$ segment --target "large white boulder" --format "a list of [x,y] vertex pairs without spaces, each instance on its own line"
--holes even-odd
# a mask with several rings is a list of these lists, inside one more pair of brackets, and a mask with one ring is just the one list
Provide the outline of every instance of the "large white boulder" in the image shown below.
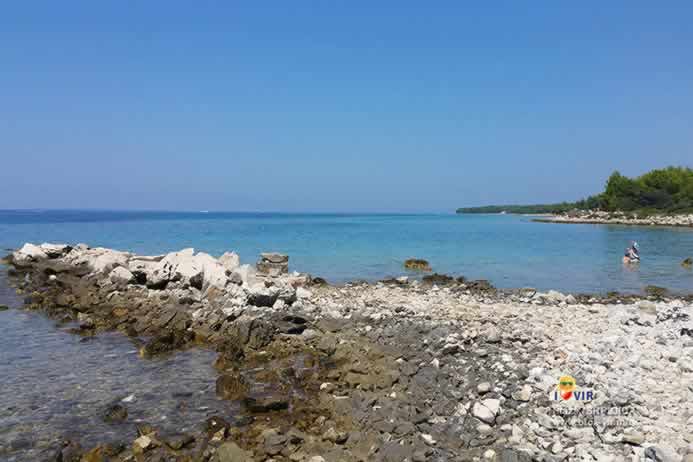
[[202,267],[203,273],[203,283],[202,290],[206,290],[211,287],[222,289],[228,284],[227,268],[215,258],[208,254],[200,252],[194,257],[197,263]]
[[48,258],[48,256],[44,250],[40,247],[29,243],[25,243],[23,247],[13,253],[13,261],[15,265],[20,266],[28,266],[35,262]]
[[239,255],[234,252],[226,252],[218,259],[219,263],[225,267],[229,271],[235,271],[240,265],[240,259]]
[[491,425],[495,422],[496,417],[500,412],[500,401],[497,399],[486,399],[482,401],[475,403],[472,409],[472,413],[475,417],[484,422]]
[[236,274],[241,278],[242,285],[248,287],[253,286],[259,283],[259,279],[257,276],[257,272],[255,268],[247,264],[245,264],[238,267],[234,272]]
[[194,248],[188,248],[180,251],[167,254],[158,264],[152,275],[152,280],[148,284],[156,285],[170,281],[181,281],[189,284],[194,287],[201,288],[202,284],[203,267],[194,259]]
[[109,276],[110,281],[120,287],[126,286],[128,284],[134,281],[134,276],[132,272],[122,266],[118,266],[111,271]]
[[164,257],[142,257],[138,256],[128,261],[128,269],[134,276],[135,280],[139,283],[145,283],[149,284],[153,279],[154,273],[158,266],[159,261]]
[[115,268],[119,266],[127,266],[127,264],[130,254],[109,249],[98,248],[94,250],[93,258],[88,261],[89,266],[94,273],[110,273]]
[[138,264],[148,273],[147,284],[153,286],[161,285],[169,281],[179,281],[201,290],[206,290],[210,287],[224,288],[228,281],[227,268],[210,254],[202,253],[195,254],[191,247],[180,251],[167,254],[161,261],[156,264],[152,272],[148,264],[142,262]]
[[296,290],[296,297],[299,299],[310,299],[312,296],[312,292],[307,289],[302,287],[298,287]]

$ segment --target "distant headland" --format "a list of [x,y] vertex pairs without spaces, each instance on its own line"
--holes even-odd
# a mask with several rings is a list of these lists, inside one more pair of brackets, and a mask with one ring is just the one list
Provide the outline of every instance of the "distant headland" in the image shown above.
[[461,208],[457,209],[457,213],[477,213],[549,214],[558,215],[596,210],[611,213],[623,213],[639,217],[647,217],[655,215],[672,215],[693,214],[693,169],[685,167],[669,167],[662,169],[657,169],[635,178],[629,178],[616,171],[608,178],[603,192],[575,202],[565,202],[549,204],[521,205],[496,205]]

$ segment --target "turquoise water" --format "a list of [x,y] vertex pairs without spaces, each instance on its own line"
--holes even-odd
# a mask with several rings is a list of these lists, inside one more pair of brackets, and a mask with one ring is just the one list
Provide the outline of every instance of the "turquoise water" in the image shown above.
[[[530,217],[507,215],[363,215],[135,212],[85,211],[0,211],[0,248],[15,248],[26,242],[81,242],[149,254],[157,254],[188,247],[218,255],[228,250],[238,251],[243,262],[254,263],[261,251],[278,251],[291,255],[291,269],[318,275],[336,283],[359,279],[373,280],[406,274],[402,267],[404,259],[415,257],[429,259],[435,271],[474,278],[488,279],[499,287],[531,287],[577,292],[604,292],[612,290],[637,292],[650,283],[693,294],[693,272],[680,267],[681,259],[693,255],[693,229],[589,225],[564,225],[533,223]],[[620,257],[631,239],[640,242],[643,261],[637,268],[624,268]]]

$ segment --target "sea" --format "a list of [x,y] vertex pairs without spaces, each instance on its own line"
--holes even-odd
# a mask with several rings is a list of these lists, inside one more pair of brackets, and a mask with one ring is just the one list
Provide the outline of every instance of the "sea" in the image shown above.
[[[504,215],[427,214],[315,214],[71,210],[0,210],[0,249],[8,251],[28,242],[82,243],[151,255],[169,252],[189,247],[217,256],[226,251],[237,251],[243,263],[255,264],[261,252],[272,251],[290,255],[290,270],[309,273],[337,284],[360,280],[374,281],[399,276],[421,277],[421,273],[405,271],[403,264],[407,258],[421,258],[429,261],[434,272],[487,280],[499,288],[532,287],[541,290],[553,289],[573,293],[605,293],[611,291],[639,293],[648,285],[662,286],[679,293],[693,293],[693,272],[680,264],[685,257],[693,257],[693,229],[581,224],[551,224],[534,222],[532,216]],[[632,240],[639,243],[642,260],[639,265],[622,265],[622,255]]]
[[[693,255],[693,229],[590,225],[563,225],[532,222],[532,217],[509,215],[470,215],[314,214],[37,210],[0,211],[0,254],[30,242],[84,243],[146,254],[160,254],[189,247],[215,255],[235,250],[244,262],[253,264],[264,250],[289,254],[291,270],[311,273],[338,285],[357,280],[375,281],[394,276],[422,277],[422,273],[408,272],[402,266],[407,258],[426,258],[436,272],[476,279],[487,279],[500,288],[534,287],[541,290],[556,289],[566,292],[597,293],[612,291],[639,293],[648,285],[662,286],[679,293],[693,294],[693,272],[681,266],[682,259]],[[84,338],[69,332],[71,326],[58,324],[38,312],[22,310],[22,299],[7,282],[7,268],[0,264],[0,304],[10,308],[0,311],[0,375],[4,389],[0,395],[0,460],[14,462],[54,459],[64,440],[75,439],[87,448],[102,442],[131,442],[138,422],[149,422],[163,431],[192,431],[208,416],[221,415],[230,419],[238,413],[232,404],[215,396],[214,352],[199,347],[152,360],[138,357],[136,341],[115,332]],[[102,418],[105,408],[116,402],[126,405],[129,416],[124,423],[105,423]],[[640,244],[642,263],[624,266],[621,260],[625,248],[633,239]]]

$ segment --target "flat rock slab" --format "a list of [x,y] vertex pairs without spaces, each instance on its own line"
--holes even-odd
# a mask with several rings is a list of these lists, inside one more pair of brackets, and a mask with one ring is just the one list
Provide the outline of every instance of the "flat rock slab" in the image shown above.
[[289,260],[289,256],[284,254],[276,253],[261,253],[261,257],[263,261],[269,262],[272,263],[288,263]]

